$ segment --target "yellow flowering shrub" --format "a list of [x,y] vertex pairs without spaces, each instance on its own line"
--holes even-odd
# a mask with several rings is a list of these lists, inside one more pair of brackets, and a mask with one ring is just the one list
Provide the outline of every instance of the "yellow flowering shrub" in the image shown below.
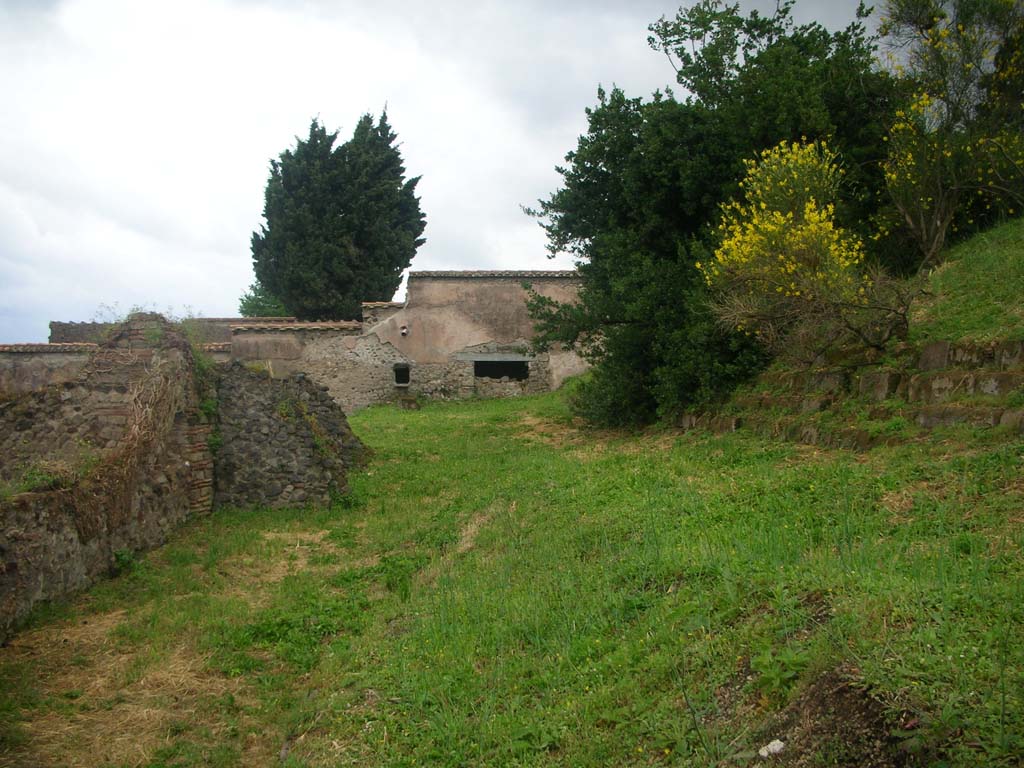
[[859,340],[873,346],[884,345],[896,327],[879,319],[878,308],[887,316],[892,308],[877,306],[874,280],[864,275],[864,247],[859,238],[836,225],[834,202],[842,175],[837,155],[822,142],[783,142],[746,163],[746,176],[741,183],[742,199],[723,206],[719,227],[720,243],[709,263],[697,263],[714,295],[714,309],[722,324],[758,336],[768,347],[781,351],[794,339],[798,329],[804,350],[813,359],[834,345]]

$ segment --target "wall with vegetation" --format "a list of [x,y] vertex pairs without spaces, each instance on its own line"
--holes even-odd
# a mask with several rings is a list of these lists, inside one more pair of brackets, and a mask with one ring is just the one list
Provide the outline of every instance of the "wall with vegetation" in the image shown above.
[[362,459],[363,447],[349,427],[344,413],[327,392],[303,375],[275,380],[265,371],[250,369],[237,362],[221,371],[218,383],[218,432],[213,442],[216,447],[216,504],[237,506],[258,505],[277,507],[311,504],[327,505],[335,495],[345,492],[347,471]]
[[181,332],[156,315],[136,315],[112,334],[87,361],[77,381],[7,400],[0,408],[0,446],[4,450],[0,482],[0,638],[6,637],[37,602],[57,598],[85,586],[129,561],[135,553],[161,544],[173,528],[192,515],[209,512],[212,500],[212,461],[207,443],[209,428],[201,401],[196,361]]

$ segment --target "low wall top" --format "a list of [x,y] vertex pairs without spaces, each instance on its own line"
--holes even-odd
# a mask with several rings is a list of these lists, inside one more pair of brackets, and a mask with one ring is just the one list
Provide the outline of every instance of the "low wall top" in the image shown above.
[[230,329],[232,334],[247,332],[267,333],[305,331],[360,331],[363,325],[358,321],[294,321],[283,323],[265,323],[261,322],[238,324],[231,324]]
[[64,343],[32,343],[6,344],[0,345],[0,352],[7,353],[29,353],[33,354],[46,353],[89,353],[97,349],[97,344],[88,342],[66,342]]
[[536,279],[547,278],[566,279],[579,278],[579,273],[575,270],[528,270],[524,271],[510,270],[474,270],[470,271],[413,271],[409,273],[409,279],[487,279]]

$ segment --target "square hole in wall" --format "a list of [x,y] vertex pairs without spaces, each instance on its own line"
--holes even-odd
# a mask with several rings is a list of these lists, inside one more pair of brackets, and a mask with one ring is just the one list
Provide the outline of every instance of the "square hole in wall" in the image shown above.
[[410,382],[410,368],[409,364],[402,363],[398,363],[393,366],[394,378],[394,382],[396,386],[403,387],[408,386]]
[[529,367],[527,361],[506,361],[480,360],[474,362],[474,376],[478,378],[485,378],[500,379],[506,377],[511,380],[523,381],[529,379]]

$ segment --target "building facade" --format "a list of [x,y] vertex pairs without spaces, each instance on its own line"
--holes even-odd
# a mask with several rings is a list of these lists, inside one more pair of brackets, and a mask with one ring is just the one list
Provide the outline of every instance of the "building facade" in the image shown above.
[[[416,271],[410,273],[405,302],[364,302],[362,321],[303,322],[290,318],[199,318],[183,321],[217,361],[235,360],[268,370],[274,378],[303,374],[325,388],[346,412],[378,403],[413,400],[418,397],[437,399],[507,396],[544,392],[559,387],[566,378],[583,372],[588,365],[573,351],[559,348],[536,354],[529,348],[535,332],[527,310],[527,284],[539,294],[560,302],[574,302],[579,290],[579,275],[573,271]],[[49,348],[68,356],[68,350],[83,355],[107,329],[102,324],[53,322]],[[21,379],[29,379],[28,357],[32,357],[32,379],[52,375],[37,358],[50,356],[33,349],[34,355],[9,354],[12,377],[18,362]],[[0,358],[0,375],[7,369]]]

